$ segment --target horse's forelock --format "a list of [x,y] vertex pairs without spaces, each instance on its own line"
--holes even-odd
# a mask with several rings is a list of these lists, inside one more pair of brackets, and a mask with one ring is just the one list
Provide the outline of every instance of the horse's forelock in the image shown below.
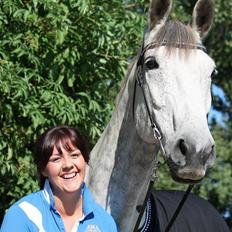
[[165,23],[158,31],[155,35],[153,39],[153,41],[155,45],[154,47],[158,47],[164,45],[166,46],[168,52],[170,52],[177,49],[178,48],[184,49],[185,54],[187,54],[201,42],[198,36],[197,35],[189,25],[186,25],[178,21],[172,21],[170,20]]

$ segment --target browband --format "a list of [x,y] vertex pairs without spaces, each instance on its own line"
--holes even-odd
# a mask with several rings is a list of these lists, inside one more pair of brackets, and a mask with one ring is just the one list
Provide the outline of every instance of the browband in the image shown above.
[[194,43],[176,42],[170,42],[164,41],[162,42],[154,42],[150,43],[143,48],[140,54],[140,56],[137,63],[137,67],[142,64],[142,60],[145,52],[150,49],[161,46],[169,46],[169,45],[173,47],[187,49],[199,49],[205,52],[207,51],[205,46],[200,43]]

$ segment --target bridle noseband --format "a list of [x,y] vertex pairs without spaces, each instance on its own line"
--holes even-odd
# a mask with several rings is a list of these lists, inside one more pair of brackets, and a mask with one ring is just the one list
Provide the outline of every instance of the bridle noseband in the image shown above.
[[[164,157],[166,157],[166,153],[162,142],[162,133],[160,132],[160,128],[157,124],[154,116],[152,116],[151,110],[148,103],[148,98],[151,98],[151,94],[147,82],[146,83],[144,64],[144,54],[145,54],[147,50],[157,47],[170,45],[170,46],[178,48],[189,49],[199,49],[205,52],[206,52],[206,49],[202,44],[198,43],[194,44],[186,43],[181,43],[177,42],[175,43],[171,43],[171,44],[164,41],[161,43],[154,42],[150,43],[144,47],[144,40],[143,42],[143,46],[137,62],[136,69],[136,76],[134,88],[133,107],[133,118],[134,116],[135,94],[137,84],[141,88],[143,95],[144,100],[146,109],[147,111],[153,132],[154,138],[159,141],[160,147]],[[194,185],[189,185],[188,188],[185,193],[176,210],[168,224],[164,232],[168,232],[171,228],[173,224],[185,202]],[[147,201],[151,193],[154,182],[153,178],[151,178],[151,179],[145,199],[142,207],[141,208],[134,230],[134,232],[137,232],[139,228],[140,222],[146,206]],[[148,92],[150,96],[146,96]],[[147,88],[149,91],[146,91]]]

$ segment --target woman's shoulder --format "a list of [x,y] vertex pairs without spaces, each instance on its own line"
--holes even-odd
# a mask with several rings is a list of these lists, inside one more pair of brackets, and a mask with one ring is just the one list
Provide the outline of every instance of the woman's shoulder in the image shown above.
[[27,195],[23,197],[10,206],[11,207],[7,210],[6,214],[15,214],[15,213],[19,214],[23,211],[19,210],[29,206],[30,205],[34,206],[35,208],[40,206],[43,199],[42,192],[43,191],[37,191],[39,192],[34,192]]
[[24,196],[14,203],[12,206],[21,204],[22,202],[26,202],[37,203],[35,202],[40,201],[42,196],[43,192],[41,189],[40,191],[38,191],[30,193],[29,194]]
[[38,206],[41,201],[41,191],[33,193],[23,197],[16,202],[7,210],[3,220],[1,228],[1,232],[10,231],[28,231],[29,229],[29,225],[28,221],[29,219],[28,214],[31,215],[35,212],[39,212]]

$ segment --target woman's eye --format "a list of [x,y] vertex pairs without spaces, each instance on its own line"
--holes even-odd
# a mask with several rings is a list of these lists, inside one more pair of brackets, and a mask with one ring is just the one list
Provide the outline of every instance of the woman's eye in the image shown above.
[[217,69],[215,68],[211,74],[211,78],[215,77],[218,73]]
[[78,158],[80,155],[80,153],[74,153],[70,155],[72,156],[70,157],[74,158]]
[[146,68],[150,70],[153,69],[158,69],[159,67],[159,65],[154,57],[150,58],[148,58],[145,62]]
[[55,162],[55,163],[60,161],[61,158],[59,157],[53,157],[49,159],[49,161],[54,162]]

